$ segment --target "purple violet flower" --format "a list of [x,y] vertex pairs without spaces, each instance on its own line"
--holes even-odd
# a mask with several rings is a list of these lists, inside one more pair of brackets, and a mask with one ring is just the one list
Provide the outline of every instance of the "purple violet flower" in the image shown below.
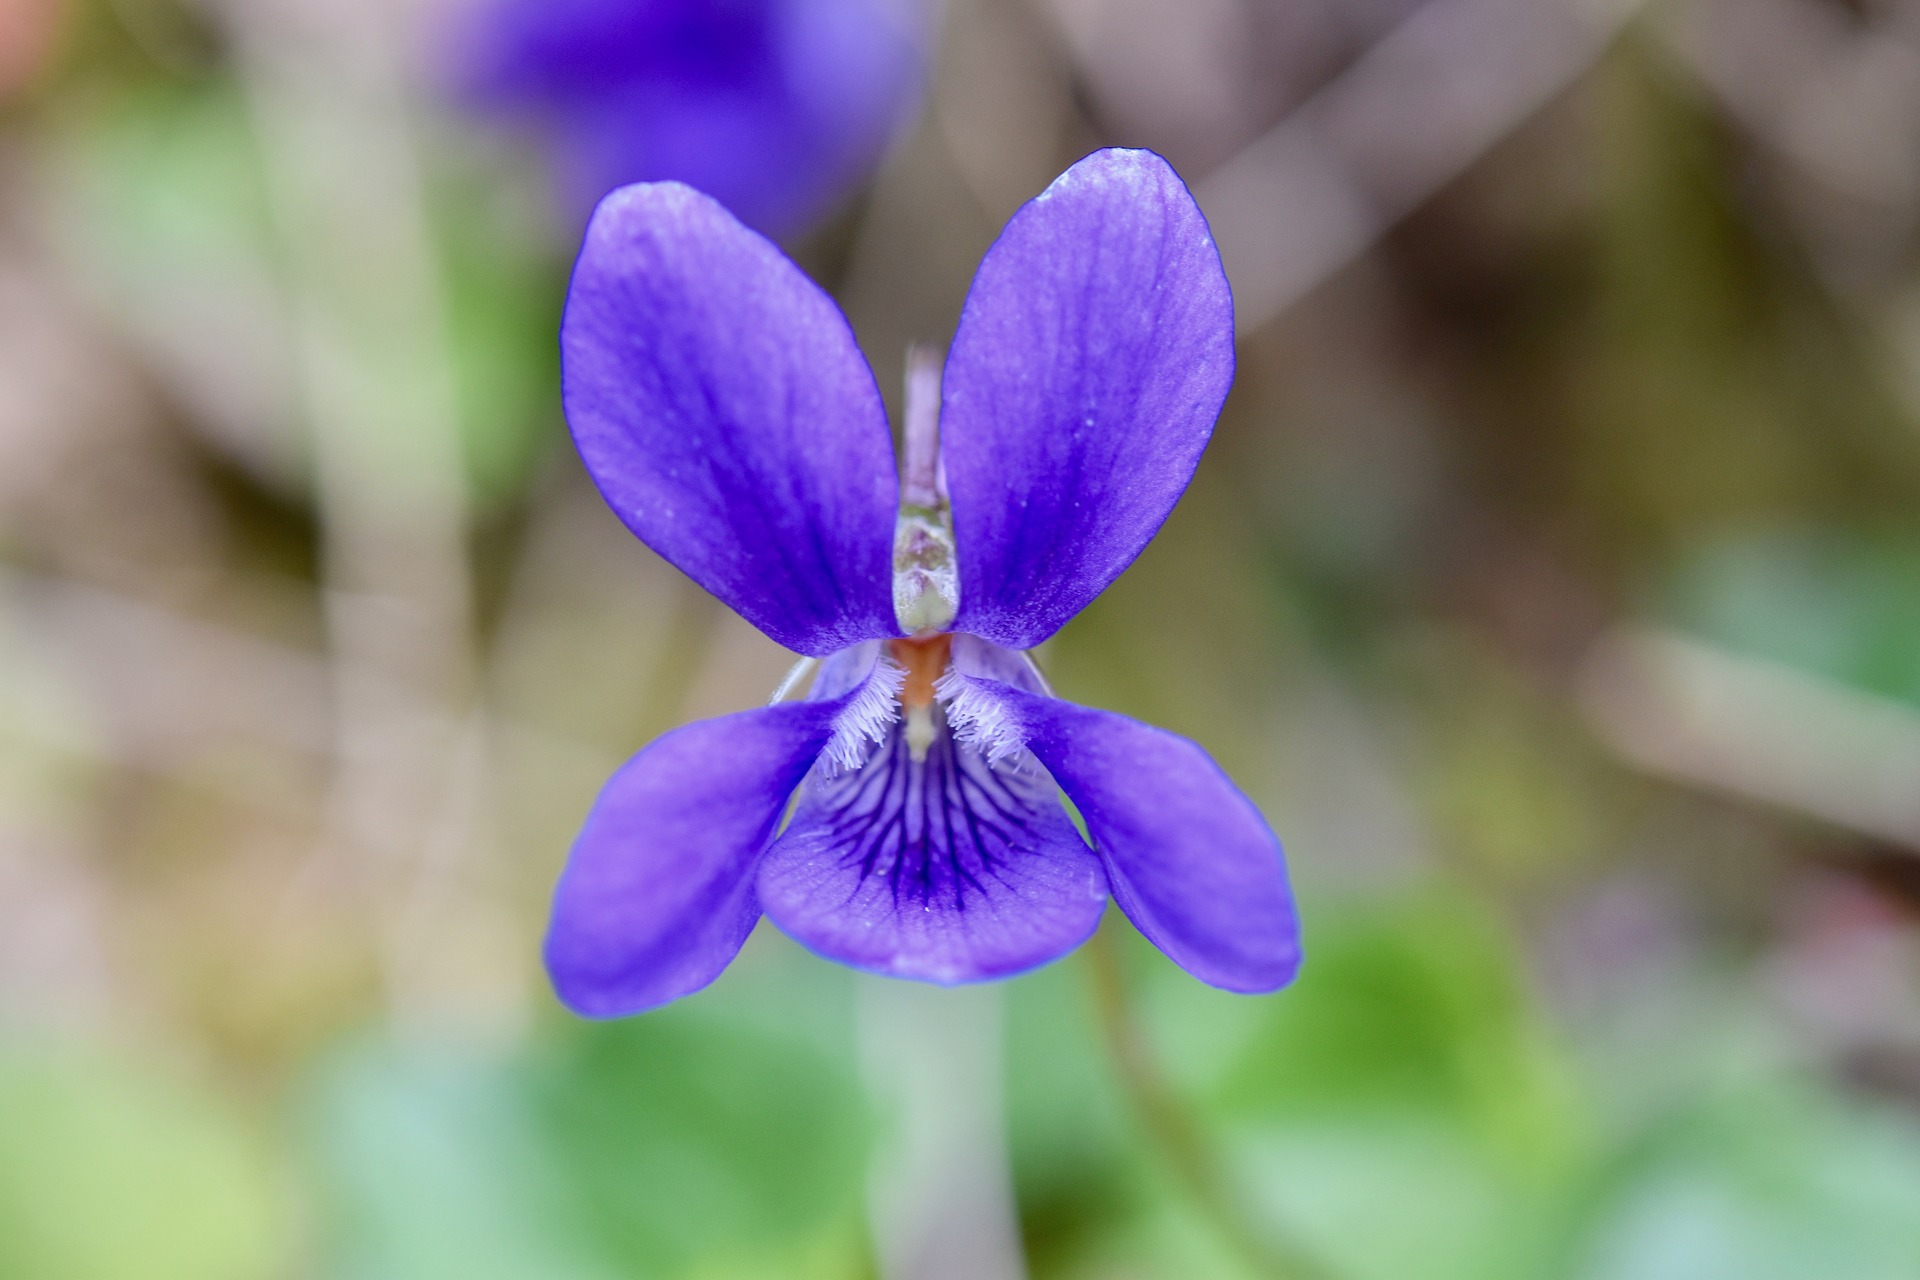
[[562,188],[582,209],[616,186],[637,181],[678,180],[712,194],[748,224],[774,236],[804,229],[872,168],[917,97],[924,61],[924,0],[486,0],[461,34],[458,77],[469,100],[544,123],[557,150]]
[[[1237,992],[1271,991],[1289,982],[1299,963],[1298,930],[1280,846],[1258,812],[1197,745],[1162,730],[1056,699],[1025,652],[1051,635],[1132,563],[1188,484],[1230,385],[1234,362],[1230,292],[1204,218],[1172,168],[1150,151],[1104,150],[1081,160],[1013,217],[977,271],[944,372],[921,366],[911,377],[902,484],[878,387],[839,308],[788,259],[708,197],[677,183],[631,185],[606,197],[588,227],[562,325],[564,404],[578,450],[608,503],[636,535],[780,644],[822,661],[807,697],[685,726],[658,739],[614,774],[590,812],[557,889],[545,958],[559,997],[584,1016],[630,1015],[702,988],[727,966],[763,913],[818,954],[865,971],[946,984],[1005,977],[1058,958],[1093,933],[1109,895],[1158,948],[1202,981]],[[1085,822],[1090,848],[1058,799],[1063,790]]]

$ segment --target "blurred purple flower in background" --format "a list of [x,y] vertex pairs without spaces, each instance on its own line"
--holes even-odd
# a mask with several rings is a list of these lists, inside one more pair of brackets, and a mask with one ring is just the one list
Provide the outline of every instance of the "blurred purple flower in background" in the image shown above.
[[[1094,931],[1110,894],[1147,937],[1199,979],[1234,991],[1269,991],[1291,980],[1299,959],[1297,928],[1280,846],[1256,810],[1197,745],[1159,729],[1055,699],[1024,652],[1055,632],[1133,562],[1187,486],[1233,378],[1232,298],[1204,219],[1172,168],[1152,152],[1106,150],[1084,159],[1016,214],[979,267],[958,327],[934,416],[931,368],[908,403],[903,486],[876,383],[839,308],[783,255],[708,198],[680,184],[632,185],[609,196],[593,216],[574,277],[562,333],[565,408],[580,453],[610,506],[640,538],[780,644],[824,660],[808,699],[685,726],[641,751],[606,784],[557,889],[546,959],[559,995],[581,1014],[632,1014],[702,988],[730,962],[763,912],[816,953],[867,971],[948,984],[1007,976],[1064,955]],[[1059,802],[1056,782],[1084,818],[1090,849]],[[796,788],[802,795],[784,831],[774,834]]]
[[498,114],[529,117],[549,131],[565,196],[583,208],[614,187],[637,181],[681,180],[713,195],[744,221],[771,236],[796,232],[825,213],[874,166],[917,98],[924,68],[925,10],[918,0],[490,0],[468,20],[458,45],[456,77],[468,101]]

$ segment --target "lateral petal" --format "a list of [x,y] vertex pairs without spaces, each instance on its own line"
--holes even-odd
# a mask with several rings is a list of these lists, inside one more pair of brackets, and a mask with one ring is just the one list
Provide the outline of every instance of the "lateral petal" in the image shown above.
[[658,739],[631,759],[605,785],[575,843],[555,893],[544,958],[559,999],[584,1017],[618,1017],[643,1011],[696,991],[716,978],[739,950],[760,916],[753,875],[787,801],[832,735],[834,718],[846,704],[842,700],[782,704],[687,725]]
[[1299,928],[1281,846],[1259,812],[1199,746],[1177,735],[1112,713],[1028,693],[997,682],[974,679],[968,687],[976,697],[995,700],[995,713],[1047,769],[1079,810],[1105,866],[1114,899],[1142,933],[1183,969],[1210,985],[1238,992],[1270,992],[1291,982],[1301,960]]
[[1151,151],[1108,149],[1082,159],[1013,216],[976,273],[945,368],[940,433],[954,520],[961,599],[954,627],[1014,649],[1032,648],[1081,610],[1137,557],[1188,485],[1231,383],[1234,366],[1231,294],[1205,219],[1172,167]]
[[677,182],[634,184],[607,195],[593,215],[571,283],[561,334],[564,409],[579,453],[609,505],[638,537],[778,643],[805,654],[821,656],[870,638],[897,634],[891,598],[891,544],[899,490],[891,442],[878,389],[839,307],[768,240],[742,225],[716,201]]

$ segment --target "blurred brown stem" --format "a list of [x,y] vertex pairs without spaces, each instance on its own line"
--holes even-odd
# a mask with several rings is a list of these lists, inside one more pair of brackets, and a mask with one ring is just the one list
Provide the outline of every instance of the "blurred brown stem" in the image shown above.
[[1252,1221],[1200,1124],[1166,1076],[1134,1012],[1128,978],[1110,929],[1103,926],[1083,948],[1104,1044],[1128,1100],[1148,1139],[1169,1171],[1204,1217],[1253,1271],[1274,1280],[1331,1280],[1329,1271],[1294,1242],[1277,1239],[1272,1228]]

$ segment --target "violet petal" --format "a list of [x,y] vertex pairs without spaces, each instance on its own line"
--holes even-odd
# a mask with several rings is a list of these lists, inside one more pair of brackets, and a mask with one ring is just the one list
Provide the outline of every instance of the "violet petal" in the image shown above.
[[818,218],[874,165],[917,95],[924,62],[924,12],[919,4],[872,0],[492,0],[475,8],[452,36],[457,90],[475,106],[537,119],[547,126],[567,193],[583,210],[611,188],[634,181],[679,180],[715,196],[749,224],[772,235],[798,230]]
[[556,890],[545,952],[550,977],[561,1000],[584,1017],[615,1017],[640,1012],[698,990],[716,978],[742,946],[761,914],[753,885],[760,858],[789,797],[827,742],[844,700],[779,704],[685,726],[658,739],[631,759],[605,785],[577,839]]
[[627,186],[606,197],[594,214],[572,281],[561,333],[564,407],[579,453],[610,506],[637,536],[778,643],[816,657],[870,638],[896,634],[891,593],[891,550],[898,486],[890,437],[875,381],[838,306],[772,244],[744,226],[712,199],[676,182]]
[[900,723],[858,770],[810,780],[791,824],[769,849],[758,879],[759,895],[769,917],[790,936],[829,959],[871,972],[944,984],[1002,978],[1053,960],[1078,945],[1096,928],[1108,894],[1101,863],[1073,828],[1044,772],[992,766],[976,751],[956,743],[936,713],[933,738],[922,761],[913,761]]
[[974,680],[969,688],[999,701],[999,709],[1079,810],[1105,865],[1114,899],[1141,932],[1188,973],[1211,985],[1238,992],[1268,992],[1291,982],[1300,962],[1299,928],[1281,846],[1256,808],[1200,747],[1185,738],[1119,715],[1034,695],[992,681]]
[[1108,149],[1082,159],[1012,218],[976,273],[945,368],[941,432],[956,535],[961,601],[954,627],[1020,650],[1041,642],[1100,593],[1139,554],[1187,486],[1231,383],[1234,366],[1231,296],[1207,224],[1177,174],[1151,151]]

